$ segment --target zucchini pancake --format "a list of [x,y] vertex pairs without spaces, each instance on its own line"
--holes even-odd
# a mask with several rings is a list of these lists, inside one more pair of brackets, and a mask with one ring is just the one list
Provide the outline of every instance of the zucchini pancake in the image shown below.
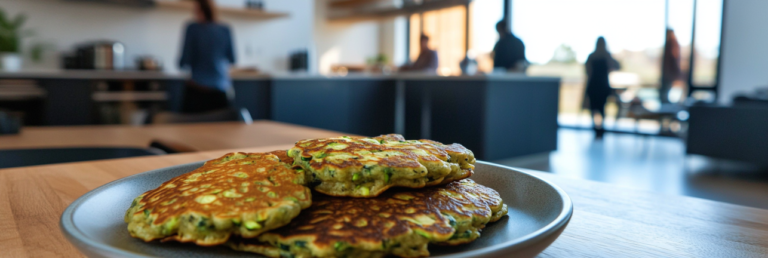
[[352,198],[327,196],[316,194],[311,207],[305,210],[288,225],[265,233],[256,238],[249,239],[233,238],[227,244],[236,250],[253,252],[272,257],[291,257],[298,258],[321,257],[383,257],[389,255],[404,257],[421,257],[430,255],[427,249],[429,243],[441,245],[455,245],[471,242],[480,236],[480,232],[487,223],[497,221],[507,213],[507,207],[495,190],[478,184],[469,178],[442,186],[419,189],[392,189],[374,198]]
[[312,188],[321,193],[334,196],[367,197],[375,197],[394,186],[417,188],[443,184],[467,178],[473,174],[475,159],[472,152],[459,144],[446,145],[438,142],[427,140],[405,140],[401,135],[391,134],[372,138],[343,136],[345,137],[301,140],[286,154],[293,159],[295,164],[306,170],[307,182]]
[[302,169],[293,169],[287,164],[280,161],[281,156],[287,158],[284,150],[268,153],[230,153],[220,158],[206,162],[203,166],[193,171],[169,180],[156,189],[148,191],[135,199],[126,213],[125,218],[131,236],[147,241],[159,239],[166,241],[192,242],[204,246],[218,245],[226,242],[232,234],[247,238],[255,237],[264,232],[287,224],[303,210],[311,205],[311,192],[304,184],[305,177]]

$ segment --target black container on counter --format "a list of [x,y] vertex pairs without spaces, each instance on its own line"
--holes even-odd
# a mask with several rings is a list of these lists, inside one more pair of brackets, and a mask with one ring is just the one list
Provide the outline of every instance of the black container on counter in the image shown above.
[[264,8],[264,1],[262,0],[246,0],[245,2],[246,8],[250,9],[263,10]]
[[290,68],[289,66],[290,71],[308,71],[308,51],[306,50],[300,50],[294,52],[290,54]]
[[18,134],[22,125],[23,114],[19,112],[14,112],[0,111],[0,135],[5,134]]

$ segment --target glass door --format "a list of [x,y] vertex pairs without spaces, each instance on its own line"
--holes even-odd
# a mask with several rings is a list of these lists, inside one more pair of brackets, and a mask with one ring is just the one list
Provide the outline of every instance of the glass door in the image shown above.
[[695,98],[714,98],[717,86],[717,69],[719,56],[722,14],[722,0],[559,0],[513,0],[510,5],[512,30],[526,45],[526,55],[531,65],[528,70],[528,75],[562,77],[559,123],[563,126],[580,127],[592,127],[592,119],[586,107],[585,92],[587,77],[584,65],[589,55],[595,50],[597,37],[604,36],[609,52],[620,64],[621,68],[609,74],[609,82],[615,93],[608,98],[603,121],[606,129],[611,130],[648,133],[658,133],[667,126],[659,119],[647,119],[662,108],[662,103],[681,103],[689,94]]

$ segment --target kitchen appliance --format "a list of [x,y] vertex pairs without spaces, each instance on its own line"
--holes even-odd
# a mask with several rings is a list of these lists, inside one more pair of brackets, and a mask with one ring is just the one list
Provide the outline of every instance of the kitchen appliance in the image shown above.
[[246,0],[245,2],[246,8],[251,9],[259,10],[263,10],[264,8],[264,1],[262,0]]
[[138,70],[145,71],[161,71],[163,68],[162,62],[158,59],[152,56],[141,56],[137,58],[136,59],[136,67]]
[[291,53],[289,58],[290,62],[290,71],[308,71],[308,50],[303,49],[305,50],[301,50],[295,51]]
[[64,69],[80,69],[103,70],[121,70],[125,68],[125,47],[122,43],[114,41],[102,40],[104,41],[97,41],[81,44],[77,46],[74,52],[64,56],[63,61]]

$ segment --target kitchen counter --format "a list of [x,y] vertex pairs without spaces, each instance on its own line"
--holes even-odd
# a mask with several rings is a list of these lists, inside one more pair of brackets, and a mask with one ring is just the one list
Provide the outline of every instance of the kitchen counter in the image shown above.
[[126,79],[147,80],[164,80],[185,79],[188,75],[181,73],[173,73],[149,71],[108,71],[86,70],[57,70],[25,70],[17,72],[12,72],[0,71],[0,79],[71,79],[94,80],[122,80]]
[[[17,72],[12,72],[0,71],[0,79],[65,79],[88,80],[186,80],[189,76],[187,73],[181,72],[146,71],[130,70],[118,71],[80,70],[43,69],[39,70],[25,70]],[[233,74],[232,79],[237,80],[267,79],[271,77],[267,74],[249,73],[242,73],[238,74]]]
[[500,81],[512,80],[513,81],[559,81],[558,77],[529,76],[520,73],[498,74],[483,74],[468,76],[463,75],[457,76],[443,76],[434,74],[416,73],[379,74],[373,74],[359,73],[344,75],[332,75],[304,74],[299,73],[297,74],[278,74],[270,75],[271,79],[292,80],[315,80],[322,79],[345,80],[453,80],[464,81],[477,80]]
[[[495,160],[556,150],[557,126],[560,79],[555,77],[532,77],[521,74],[500,74],[465,76],[441,76],[433,74],[408,73],[392,74],[351,74],[344,76],[297,73],[258,74],[257,73],[233,74],[233,86],[236,93],[232,105],[236,110],[247,109],[254,119],[265,119],[367,136],[392,133],[402,134],[411,139],[434,139],[446,143],[459,142],[474,150],[478,159]],[[163,100],[144,100],[165,110],[180,112],[183,96],[184,82],[189,76],[183,73],[124,71],[40,70],[14,73],[0,72],[0,78],[36,80],[40,86],[48,92],[44,108],[46,125],[83,125],[99,123],[99,115],[104,106],[114,105],[118,98],[96,98],[101,94],[116,94],[139,89],[133,81],[152,81],[153,87],[142,87],[141,90],[153,89],[149,92],[162,94]],[[107,81],[110,87],[106,92],[102,81]]]
[[[233,80],[261,80],[265,79],[280,80],[316,80],[320,79],[343,80],[465,80],[478,80],[501,81],[509,80],[520,81],[547,81],[560,80],[556,77],[534,77],[519,73],[464,76],[442,76],[434,74],[414,73],[380,74],[356,73],[345,75],[328,75],[301,73],[275,73],[271,74],[261,73],[238,73],[230,75]],[[14,72],[0,71],[0,79],[69,79],[92,80],[186,80],[189,76],[186,72],[141,71],[136,70],[114,71],[82,70],[39,69],[33,69]]]
[[520,74],[477,76],[443,76],[419,74],[399,74],[370,76],[352,75],[341,77],[309,75],[274,76],[270,82],[270,119],[283,122],[363,135],[375,135],[393,133],[403,134],[407,139],[431,139],[448,143],[459,142],[471,149],[479,159],[494,160],[553,151],[557,149],[557,119],[560,79],[552,77],[530,77]]

